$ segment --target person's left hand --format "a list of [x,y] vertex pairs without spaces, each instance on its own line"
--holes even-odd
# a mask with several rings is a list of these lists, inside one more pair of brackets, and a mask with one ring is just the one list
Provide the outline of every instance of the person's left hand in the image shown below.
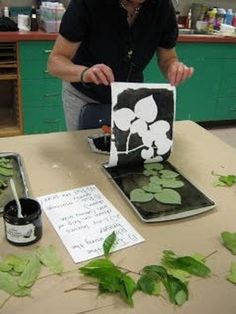
[[178,61],[173,61],[175,62],[171,63],[168,69],[167,73],[167,77],[171,85],[176,86],[178,85],[186,79],[191,77],[194,71],[193,67],[189,67],[184,64],[183,63]]

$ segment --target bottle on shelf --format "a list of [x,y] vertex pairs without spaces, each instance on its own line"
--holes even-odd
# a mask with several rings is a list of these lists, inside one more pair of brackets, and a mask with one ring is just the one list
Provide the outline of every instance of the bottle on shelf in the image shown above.
[[8,6],[5,6],[4,9],[4,14],[3,12],[4,17],[9,17],[9,10]]
[[208,14],[208,32],[213,32],[215,25],[217,10],[216,8],[211,8],[213,9],[209,9]]
[[33,31],[37,31],[38,29],[38,23],[36,10],[35,6],[32,6],[30,18],[30,30]]
[[192,12],[191,7],[188,12],[186,24],[186,28],[191,29],[192,19]]
[[232,25],[233,15],[233,10],[232,9],[228,9],[226,12],[225,19],[224,23],[230,25]]

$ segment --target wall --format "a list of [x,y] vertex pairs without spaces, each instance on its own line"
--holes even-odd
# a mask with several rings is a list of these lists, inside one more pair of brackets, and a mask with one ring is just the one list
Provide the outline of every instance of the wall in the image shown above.
[[[180,11],[182,15],[187,14],[188,11],[191,6],[192,2],[202,3],[203,4],[211,6],[223,7],[227,9],[228,8],[232,8],[235,12],[236,10],[236,1],[234,0],[206,0],[208,1],[202,0],[198,0],[194,1],[190,0],[172,0],[176,8]],[[0,6],[3,7],[4,5],[11,6],[26,6],[34,4],[34,0],[0,0]],[[68,0],[62,0],[63,3],[66,4],[70,1]],[[175,4],[178,2],[178,5]]]

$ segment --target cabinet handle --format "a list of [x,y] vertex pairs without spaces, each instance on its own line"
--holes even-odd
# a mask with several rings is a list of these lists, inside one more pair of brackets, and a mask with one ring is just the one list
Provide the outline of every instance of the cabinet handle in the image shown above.
[[48,73],[50,72],[46,69],[45,68],[44,73]]
[[61,121],[58,119],[54,119],[56,120],[44,120],[45,123],[49,123],[49,124],[53,123],[57,123]]
[[233,111],[236,111],[236,108],[232,108],[229,110]]
[[42,96],[47,97],[51,97],[60,96],[60,93],[52,93],[50,94],[45,94]]
[[44,53],[47,54],[51,53],[52,50],[48,49],[49,50],[46,49],[45,48]]

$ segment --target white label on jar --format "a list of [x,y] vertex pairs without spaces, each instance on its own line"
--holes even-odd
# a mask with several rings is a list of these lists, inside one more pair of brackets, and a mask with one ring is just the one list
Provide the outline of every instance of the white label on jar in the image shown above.
[[6,236],[8,240],[17,243],[27,243],[32,241],[36,239],[35,232],[35,227],[33,224],[21,225],[13,225],[6,222],[5,221],[6,231]]

